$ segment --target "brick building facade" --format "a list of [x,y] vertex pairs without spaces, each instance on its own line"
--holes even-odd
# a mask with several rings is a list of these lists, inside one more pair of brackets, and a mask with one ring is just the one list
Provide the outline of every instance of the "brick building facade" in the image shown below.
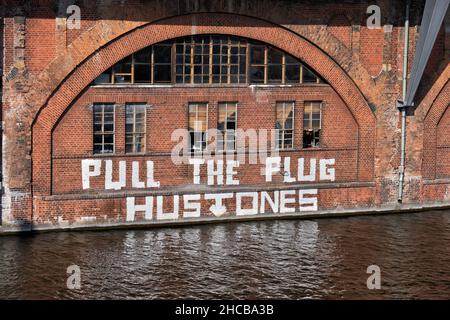
[[[1,231],[111,225],[146,223],[204,221],[238,216],[243,217],[361,212],[445,205],[450,200],[450,71],[449,60],[450,40],[448,15],[440,32],[420,88],[414,112],[408,115],[405,189],[402,204],[398,203],[397,195],[400,152],[400,120],[395,101],[401,97],[405,1],[388,0],[368,1],[310,1],[240,0],[222,1],[180,0],[158,1],[36,1],[8,1],[2,8],[2,52],[3,188],[1,222]],[[193,163],[175,164],[172,158],[177,141],[172,134],[178,129],[191,130],[198,125],[188,147],[204,151],[204,129],[274,130],[279,150],[277,155],[253,164],[244,161],[225,163],[222,175],[213,174],[221,165],[218,148],[210,155],[194,152],[189,157],[206,159],[198,173]],[[411,65],[425,1],[413,0],[411,8],[409,55]],[[367,8],[374,3],[381,8],[381,28],[367,27]],[[73,12],[66,13],[71,3],[81,8],[80,28],[69,27]],[[252,154],[247,143],[243,149],[231,148],[233,159]],[[227,211],[219,213],[217,195],[222,195]],[[208,170],[207,159],[214,160],[212,169]],[[317,141],[305,138],[316,134]],[[238,132],[233,141],[242,139]]]

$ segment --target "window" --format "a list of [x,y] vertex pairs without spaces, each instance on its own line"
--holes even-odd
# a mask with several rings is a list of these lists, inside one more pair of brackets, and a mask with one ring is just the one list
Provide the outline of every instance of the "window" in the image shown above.
[[247,45],[246,41],[234,37],[222,36],[195,36],[178,40],[175,45],[176,49],[176,83],[193,84],[219,84],[246,83],[246,59]]
[[284,78],[283,73],[283,68],[284,54],[281,52],[272,48],[267,48],[267,82],[270,83],[282,83]]
[[199,152],[203,151],[206,147],[207,139],[207,119],[208,121],[207,112],[208,107],[207,103],[189,103],[189,125],[190,143],[190,147],[192,152]]
[[94,84],[103,84],[107,83],[118,84],[133,84],[146,83],[150,84],[167,83],[172,83],[172,72],[171,74],[172,60],[171,55],[172,45],[168,44],[160,44],[145,48],[127,57],[100,75],[94,82]]
[[313,72],[293,57],[269,46],[250,44],[250,83],[271,84],[284,84],[307,83],[323,83],[323,81]]
[[319,83],[320,81],[320,79],[308,68],[304,66],[302,66],[302,82],[305,83]]
[[285,74],[284,82],[288,84],[295,83],[299,83],[301,78],[301,70],[302,66],[295,58],[286,55],[285,57],[284,66],[285,70],[284,74]]
[[304,65],[297,59],[275,48],[259,42],[238,37],[222,35],[195,35],[176,39],[157,44],[139,51],[122,60],[111,68],[104,72],[95,80],[93,84],[137,84],[141,83],[154,84],[168,83],[173,84],[287,84],[314,83],[324,83],[311,69]]
[[276,102],[276,143],[277,149],[289,149],[293,148],[293,141],[294,119],[294,102]]
[[251,45],[250,64],[251,64],[250,71],[250,83],[265,83],[266,79],[265,73],[266,55],[265,46],[259,46]]
[[94,84],[101,84],[108,83],[112,83],[111,77],[112,75],[112,69],[108,69],[101,74],[94,80]]
[[153,65],[152,83],[170,83],[172,78],[171,75],[171,52],[172,48],[171,45],[164,44],[158,45],[153,46],[152,67]]
[[132,82],[132,78],[133,72],[132,73],[133,66],[132,62],[134,57],[130,56],[121,61],[113,67],[113,83],[130,83]]
[[322,102],[305,102],[303,118],[303,148],[320,147],[320,140],[322,109]]
[[133,55],[133,59],[134,65],[133,63],[134,71],[133,69],[134,79],[134,83],[151,83],[151,55],[152,51],[150,47],[145,49],[138,52]]
[[94,124],[93,132],[94,136],[94,153],[99,154],[114,153],[114,131],[115,127],[114,122],[114,104],[96,104],[93,106]]
[[219,103],[218,110],[219,110],[218,121],[218,130],[220,134],[219,138],[217,142],[217,151],[232,151],[236,150],[236,140],[237,118],[237,103]]
[[146,105],[138,104],[127,104],[126,107],[126,113],[125,144],[127,153],[140,153],[145,151],[146,119]]

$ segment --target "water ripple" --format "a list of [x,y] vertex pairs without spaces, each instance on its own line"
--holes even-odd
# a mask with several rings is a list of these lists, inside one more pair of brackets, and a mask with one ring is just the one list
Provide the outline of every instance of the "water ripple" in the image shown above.
[[[450,299],[450,212],[441,211],[415,214],[301,221],[274,221],[132,231],[76,232],[4,237],[0,237],[0,298],[13,299],[136,299],[151,298],[174,299],[178,298],[197,299],[207,298],[252,299],[315,299],[319,298],[334,299],[427,298]],[[380,266],[382,271],[382,290],[372,292],[366,288],[367,267],[373,264]],[[67,266],[80,265],[82,289],[73,291],[66,289]]]

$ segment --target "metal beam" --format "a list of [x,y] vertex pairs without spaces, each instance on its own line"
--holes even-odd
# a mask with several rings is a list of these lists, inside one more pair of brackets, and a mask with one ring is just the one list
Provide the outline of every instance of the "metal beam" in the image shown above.
[[406,97],[403,102],[403,107],[413,106],[414,99],[430,56],[443,21],[449,6],[450,0],[426,0],[425,8],[419,33],[419,39],[417,45],[412,69],[408,85]]
[[402,119],[401,132],[401,156],[399,170],[399,184],[398,201],[403,202],[403,192],[405,176],[406,148],[406,110],[414,105],[414,99],[433,48],[438,34],[450,3],[450,0],[426,0],[424,12],[420,29],[419,39],[417,43],[415,55],[409,82],[406,87],[407,64],[409,19],[409,12],[410,0],[408,0],[406,5],[405,28],[404,62],[403,71],[403,95],[402,100],[397,101],[397,106],[401,112]]

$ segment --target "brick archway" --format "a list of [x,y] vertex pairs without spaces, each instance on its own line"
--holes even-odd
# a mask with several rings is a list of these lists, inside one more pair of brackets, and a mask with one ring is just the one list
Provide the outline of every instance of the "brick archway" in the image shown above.
[[44,107],[40,111],[34,120],[32,129],[33,195],[49,195],[51,191],[51,136],[53,128],[68,107],[99,74],[130,54],[150,45],[173,38],[195,34],[227,34],[244,37],[261,41],[285,51],[308,64],[330,84],[345,103],[353,115],[359,127],[358,177],[360,181],[371,181],[374,175],[375,117],[359,89],[342,68],[325,53],[312,43],[288,30],[261,20],[244,16],[208,13],[179,16],[138,27],[132,31],[107,44],[77,66],[54,91]]
[[[445,73],[446,81],[443,85],[441,83],[439,86],[440,91],[434,94],[434,101],[432,102],[427,110],[424,121],[423,142],[423,153],[422,174],[423,178],[432,180],[438,178],[437,170],[438,152],[438,129],[439,125],[448,111],[450,98],[450,81],[448,77],[448,71],[446,76]],[[425,109],[427,100],[431,99],[431,97],[427,97],[425,104],[420,107]],[[446,149],[447,145],[442,148]]]

